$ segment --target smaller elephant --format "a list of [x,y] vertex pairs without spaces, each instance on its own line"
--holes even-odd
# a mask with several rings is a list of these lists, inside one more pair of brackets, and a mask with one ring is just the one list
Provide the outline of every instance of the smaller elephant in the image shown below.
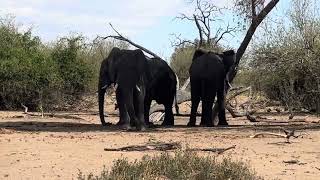
[[234,65],[235,59],[235,52],[232,50],[226,51],[221,54],[216,53],[212,52],[208,52],[201,50],[196,50],[192,59],[192,63],[189,70],[191,90],[191,100],[192,102],[190,119],[188,125],[189,126],[195,126],[196,122],[196,116],[197,110],[200,100],[202,101],[202,112],[201,121],[200,125],[210,126],[214,126],[212,116],[212,108],[216,95],[217,97],[218,111],[218,115],[219,121],[218,125],[228,125],[225,115],[225,87],[228,83],[227,74],[232,66]]
[[[162,125],[167,126],[174,126],[174,118],[172,108],[173,103],[176,98],[177,82],[177,76],[167,63],[163,60],[156,58],[147,58],[148,66],[150,74],[149,73],[151,81],[148,84],[146,92],[145,105],[145,120],[146,124],[149,124],[149,113],[150,109],[151,101],[154,100],[159,104],[163,104],[165,108],[165,116]],[[175,106],[177,113],[179,108],[177,104],[177,100],[175,100]]]

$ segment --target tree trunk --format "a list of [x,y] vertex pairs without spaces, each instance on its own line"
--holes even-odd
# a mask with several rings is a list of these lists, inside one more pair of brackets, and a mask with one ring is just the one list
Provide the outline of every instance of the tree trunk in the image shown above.
[[[235,64],[231,69],[229,75],[229,82],[232,83],[238,71],[239,65],[239,63],[247,48],[257,28],[268,14],[276,5],[279,1],[280,0],[271,0],[267,5],[258,15],[253,17],[252,22],[250,25],[245,37],[244,38],[237,51],[236,56],[236,60]],[[213,108],[212,119],[213,121],[216,117],[216,116],[218,113],[217,103],[216,102]],[[230,87],[228,86],[226,86],[225,90],[226,94],[227,94]]]

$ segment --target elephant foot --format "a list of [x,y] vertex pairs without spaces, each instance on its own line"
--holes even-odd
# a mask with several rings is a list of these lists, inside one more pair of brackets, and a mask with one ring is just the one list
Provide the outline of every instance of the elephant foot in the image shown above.
[[160,125],[163,126],[174,126],[174,122],[162,121],[164,122]]
[[125,122],[121,121],[120,121],[115,125],[120,126],[121,126],[125,124]]
[[200,124],[200,126],[204,127],[208,125],[203,121],[201,121]]
[[130,124],[126,123],[122,123],[124,124],[120,125],[120,129],[128,131],[132,130],[132,126],[131,128]]
[[151,122],[146,122],[145,125],[146,123],[146,127],[151,128],[155,127],[155,125]]
[[104,122],[103,123],[102,121],[102,126],[111,126],[113,124],[109,122],[108,123]]
[[144,125],[139,125],[141,126],[137,126],[136,129],[138,131],[146,131],[146,126]]
[[214,124],[212,123],[208,123],[207,122],[206,127],[214,127]]
[[229,125],[226,121],[220,122],[219,120],[218,126],[221,126],[219,127],[224,126],[228,126]]
[[187,126],[190,127],[195,127],[196,125],[196,123],[194,122],[188,122]]

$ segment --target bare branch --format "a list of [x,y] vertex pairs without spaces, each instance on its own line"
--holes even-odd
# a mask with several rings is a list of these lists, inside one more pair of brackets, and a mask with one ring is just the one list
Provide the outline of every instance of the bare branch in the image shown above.
[[142,46],[135,43],[122,35],[113,27],[111,23],[109,23],[109,24],[114,31],[119,35],[117,36],[113,36],[99,37],[97,38],[102,38],[103,40],[109,38],[113,38],[119,40],[125,41],[134,46],[140,49],[156,58],[158,58],[162,60],[164,60],[156,54],[149,50],[143,47]]
[[215,44],[218,44],[221,39],[223,39],[224,35],[229,34],[233,35],[231,34],[236,31],[236,27],[232,27],[232,29],[228,23],[226,30],[225,31],[221,33],[220,37],[215,40]]
[[187,45],[185,44],[190,44],[196,47],[197,47],[197,43],[194,42],[190,40],[184,40],[180,38],[181,34],[177,35],[176,34],[172,34],[174,37],[175,35],[175,38],[176,42],[171,42],[171,45],[177,47],[181,47]]
[[196,19],[196,15],[193,15],[194,19],[195,22],[199,32],[199,35],[200,39],[198,47],[201,47],[203,43],[203,40],[202,29],[199,23],[197,17]]

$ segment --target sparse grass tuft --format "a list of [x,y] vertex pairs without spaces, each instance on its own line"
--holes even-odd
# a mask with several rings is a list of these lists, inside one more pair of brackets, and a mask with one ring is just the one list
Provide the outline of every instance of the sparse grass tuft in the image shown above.
[[142,179],[169,179],[182,180],[186,179],[193,180],[198,180],[213,179],[217,180],[234,179],[244,179],[246,180],[263,179],[257,176],[244,162],[236,162],[229,159],[223,159],[220,163],[213,157],[208,156],[204,157],[198,156],[196,153],[184,151],[178,151],[172,156],[167,153],[164,153],[158,156],[150,157],[152,156],[145,156],[139,161],[130,162],[126,159],[117,159],[110,171],[105,168],[100,175],[95,176],[92,173],[86,176],[80,171],[78,175],[78,180],[114,180],[112,179],[122,180],[131,179],[129,180]]

